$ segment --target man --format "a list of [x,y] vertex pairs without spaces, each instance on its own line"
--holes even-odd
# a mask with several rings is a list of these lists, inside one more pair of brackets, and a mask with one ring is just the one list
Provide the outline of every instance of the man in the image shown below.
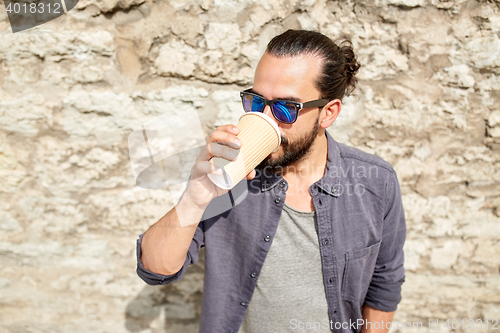
[[[215,186],[206,175],[215,170],[209,161],[214,155],[233,161],[241,144],[237,138],[238,129],[233,125],[222,126],[212,133],[191,171],[191,179],[179,203],[140,237],[137,244],[138,275],[149,284],[164,284],[180,279],[189,265],[197,262],[199,248],[205,246],[205,273],[200,332],[309,332],[313,331],[352,332],[387,332],[401,297],[401,286],[404,280],[403,252],[406,230],[399,183],[392,167],[382,159],[336,142],[325,130],[334,122],[341,110],[341,99],[354,89],[359,66],[349,41],[338,45],[318,32],[289,30],[271,40],[256,69],[253,88],[241,93],[245,112],[263,112],[276,120],[282,136],[282,145],[247,176],[248,193],[244,199],[230,210],[206,219],[204,215],[230,194]],[[238,191],[236,186],[230,191],[237,197]]]

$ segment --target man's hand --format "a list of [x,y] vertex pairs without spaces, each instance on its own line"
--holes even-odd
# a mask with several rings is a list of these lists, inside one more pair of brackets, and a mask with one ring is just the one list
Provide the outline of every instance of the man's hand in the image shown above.
[[389,331],[387,323],[392,322],[395,312],[395,311],[391,312],[387,312],[376,309],[370,306],[365,304],[363,308],[363,326],[360,333],[386,333]]
[[[237,152],[241,147],[242,142],[238,139],[239,129],[233,125],[224,125],[217,128],[210,136],[207,141],[207,145],[202,149],[191,170],[191,179],[186,190],[187,196],[191,199],[193,203],[201,207],[206,207],[212,199],[229,191],[222,189],[217,186],[208,178],[207,174],[214,172],[216,168],[210,161],[212,157],[220,157],[230,161],[236,160],[237,156],[232,154]],[[253,179],[257,173],[253,170],[245,177],[248,179]]]

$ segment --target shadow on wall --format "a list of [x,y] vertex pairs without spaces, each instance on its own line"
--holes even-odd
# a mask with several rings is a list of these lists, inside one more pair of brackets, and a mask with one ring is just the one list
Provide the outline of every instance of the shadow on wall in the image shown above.
[[125,314],[125,326],[128,332],[140,332],[146,330],[152,333],[168,333],[172,332],[181,333],[196,333],[198,332],[202,298],[204,267],[204,250],[202,247],[200,254],[198,263],[189,267],[181,280],[166,285],[158,286],[153,286],[147,285],[127,306]]

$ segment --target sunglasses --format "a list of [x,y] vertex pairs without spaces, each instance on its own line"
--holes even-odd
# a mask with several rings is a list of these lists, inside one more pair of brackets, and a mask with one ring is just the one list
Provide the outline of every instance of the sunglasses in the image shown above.
[[242,100],[243,107],[245,112],[263,112],[266,105],[270,106],[273,116],[280,122],[288,124],[294,123],[297,119],[299,111],[304,108],[315,107],[323,107],[332,99],[319,99],[303,103],[292,101],[279,99],[275,100],[268,100],[259,95],[252,93],[252,89],[248,89],[239,93]]

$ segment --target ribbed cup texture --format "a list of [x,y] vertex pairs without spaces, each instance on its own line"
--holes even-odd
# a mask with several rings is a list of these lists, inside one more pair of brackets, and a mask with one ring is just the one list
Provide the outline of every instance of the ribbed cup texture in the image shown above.
[[[232,163],[225,159],[216,157],[212,159],[214,164],[223,167],[227,174],[231,177],[233,182],[232,187],[245,178],[248,173],[252,170],[273,151],[279,146],[279,134],[267,120],[255,114],[247,113],[241,117],[237,125],[241,132],[236,136],[243,142],[237,159]],[[227,183],[225,187],[230,187]]]

